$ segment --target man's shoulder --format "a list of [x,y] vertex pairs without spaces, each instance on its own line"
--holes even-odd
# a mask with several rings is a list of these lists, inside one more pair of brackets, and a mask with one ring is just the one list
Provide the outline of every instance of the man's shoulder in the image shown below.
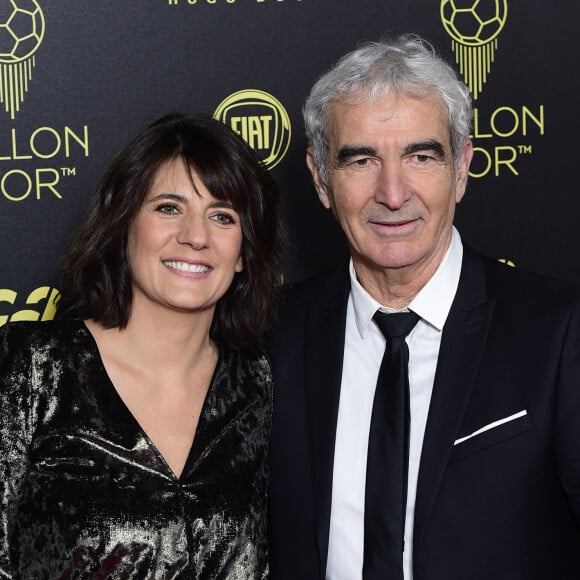
[[271,344],[273,335],[284,342],[291,336],[303,333],[305,320],[311,313],[324,310],[337,304],[346,305],[350,288],[350,280],[348,270],[348,262],[302,280],[284,283],[273,326],[265,343]]
[[294,282],[289,282],[283,285],[281,304],[286,307],[291,306],[295,306],[313,301],[318,301],[325,302],[343,298],[348,295],[350,284],[348,269],[348,263],[343,263],[304,279]]
[[548,309],[552,306],[576,307],[580,302],[580,286],[569,282],[536,273],[514,266],[508,265],[499,260],[477,254],[483,265],[486,291],[489,298],[513,301],[522,305],[542,305],[542,309]]

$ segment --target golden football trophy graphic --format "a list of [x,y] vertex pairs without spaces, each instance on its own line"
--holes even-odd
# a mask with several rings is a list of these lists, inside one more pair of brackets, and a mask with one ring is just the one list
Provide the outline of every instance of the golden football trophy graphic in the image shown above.
[[35,53],[42,42],[44,36],[45,26],[44,16],[41,9],[36,0],[0,0],[0,101],[4,104],[5,110],[13,120],[28,89],[28,84],[32,77],[32,70],[35,65]]
[[507,0],[442,0],[440,11],[442,22],[447,32],[452,37],[452,46],[460,71],[474,98],[477,99],[489,74],[497,46],[497,39],[506,21],[508,9]]

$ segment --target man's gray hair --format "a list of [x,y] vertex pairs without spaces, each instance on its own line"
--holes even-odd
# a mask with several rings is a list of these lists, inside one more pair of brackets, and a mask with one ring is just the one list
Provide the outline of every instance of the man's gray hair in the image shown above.
[[308,98],[303,110],[307,139],[312,152],[313,159],[323,178],[327,179],[329,147],[328,137],[329,123],[328,110],[331,102],[346,102],[353,104],[378,101],[389,92],[420,98],[434,96],[439,97],[446,108],[453,160],[456,167],[460,159],[463,148],[469,138],[473,114],[470,94],[466,86],[458,77],[454,69],[437,55],[432,45],[416,35],[403,35],[395,40],[366,43],[344,56],[316,82]]

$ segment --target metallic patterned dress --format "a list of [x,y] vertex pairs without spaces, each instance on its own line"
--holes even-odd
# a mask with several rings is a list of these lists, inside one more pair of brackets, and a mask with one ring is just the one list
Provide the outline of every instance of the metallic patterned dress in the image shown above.
[[0,328],[0,577],[30,580],[59,579],[208,579],[254,580],[268,578],[267,514],[267,448],[270,428],[272,379],[269,364],[263,355],[245,355],[220,346],[220,356],[202,411],[196,435],[180,479],[176,477],[118,395],[108,377],[91,334],[81,321],[16,323]]

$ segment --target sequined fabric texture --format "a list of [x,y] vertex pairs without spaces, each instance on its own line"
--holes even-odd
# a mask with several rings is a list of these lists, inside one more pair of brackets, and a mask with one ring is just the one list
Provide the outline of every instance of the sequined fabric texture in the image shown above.
[[272,379],[268,360],[262,355],[245,355],[220,347],[219,361],[200,417],[198,429],[181,477],[177,479],[118,395],[107,375],[95,343],[82,321],[15,323],[0,328],[0,498],[1,502],[0,577],[30,580],[57,579],[211,579],[252,580],[268,578],[268,553],[266,521],[267,468],[266,457],[270,427]]

